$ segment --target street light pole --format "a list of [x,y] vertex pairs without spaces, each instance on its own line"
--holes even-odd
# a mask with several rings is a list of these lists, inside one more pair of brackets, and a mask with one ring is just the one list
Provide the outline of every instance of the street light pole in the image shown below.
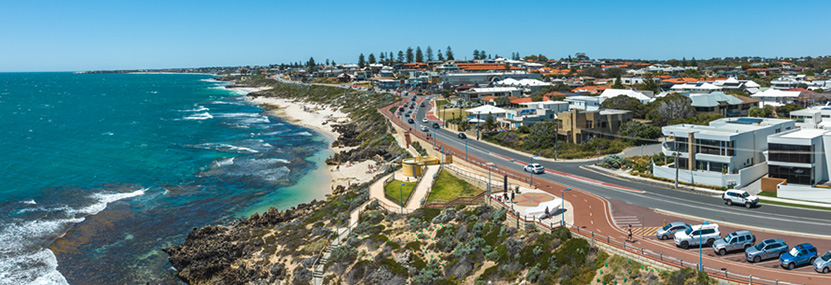
[[465,138],[465,160],[467,163],[468,159],[468,152],[467,148],[468,140],[470,139]]
[[491,170],[496,167],[496,165],[492,163],[489,163],[488,168],[488,180],[487,191],[488,199],[486,200],[489,200],[491,195]]
[[565,225],[564,219],[565,213],[564,203],[565,199],[564,192],[567,191],[571,191],[571,188],[564,188],[566,189],[562,190],[562,195],[561,214],[561,226],[564,227]]
[[403,186],[406,184],[402,183],[401,182],[400,193],[400,199],[401,215],[403,215]]
[[[702,259],[702,239],[701,234],[702,230],[703,229],[699,228],[699,261],[698,265],[699,269],[697,270],[701,271],[703,270]],[[706,220],[702,225],[707,225],[709,224]]]

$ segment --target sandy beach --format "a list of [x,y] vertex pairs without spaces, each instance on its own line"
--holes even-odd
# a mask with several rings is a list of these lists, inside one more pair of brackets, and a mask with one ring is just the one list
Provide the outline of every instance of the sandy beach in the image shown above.
[[[293,124],[307,127],[315,130],[327,137],[330,141],[330,147],[334,153],[345,151],[352,149],[343,147],[331,148],[331,142],[338,139],[339,134],[333,130],[333,124],[337,124],[348,123],[350,120],[346,114],[327,105],[290,99],[261,97],[256,97],[252,101],[256,103],[268,106],[271,113],[288,121]],[[370,171],[374,168],[376,161],[367,160],[358,163],[335,166],[327,166],[326,171],[330,177],[329,190],[333,189],[341,185],[346,187],[350,184],[357,184],[368,182],[372,179],[373,175]]]

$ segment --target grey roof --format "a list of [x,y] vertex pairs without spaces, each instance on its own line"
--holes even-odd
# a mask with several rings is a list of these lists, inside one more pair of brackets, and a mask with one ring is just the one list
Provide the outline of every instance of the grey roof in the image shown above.
[[743,104],[742,100],[730,95],[726,94],[722,92],[715,92],[707,94],[689,96],[692,100],[691,106],[696,107],[709,107],[718,106],[720,102],[724,101],[729,105]]

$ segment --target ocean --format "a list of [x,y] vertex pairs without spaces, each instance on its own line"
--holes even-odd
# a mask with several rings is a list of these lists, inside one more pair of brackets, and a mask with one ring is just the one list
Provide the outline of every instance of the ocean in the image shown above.
[[289,124],[248,101],[242,92],[227,89],[210,75],[147,74],[0,73],[0,149],[3,153],[0,181],[0,284],[53,283],[91,284],[134,283],[173,283],[179,281],[161,248],[183,242],[188,232],[195,227],[228,222],[272,206],[282,209],[323,197],[325,190],[325,158],[331,155],[328,139],[309,129]]

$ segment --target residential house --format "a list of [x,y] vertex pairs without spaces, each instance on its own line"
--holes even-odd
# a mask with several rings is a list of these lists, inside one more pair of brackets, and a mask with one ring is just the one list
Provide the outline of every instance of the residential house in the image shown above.
[[568,103],[563,101],[546,101],[542,102],[528,102],[518,103],[523,107],[507,111],[506,118],[500,119],[500,122],[506,124],[508,129],[517,128],[521,126],[529,126],[542,121],[551,121],[557,119],[557,114],[568,111]]
[[639,100],[642,104],[646,104],[650,102],[650,101],[654,99],[641,92],[636,91],[627,89],[605,89],[600,96],[601,100],[605,100],[616,97],[621,95],[625,96]]
[[621,125],[632,120],[633,116],[632,112],[627,110],[605,109],[598,109],[590,111],[586,111],[577,109],[571,109],[570,111],[559,113],[556,117],[562,122],[562,126],[558,130],[558,134],[567,137],[569,141],[577,144],[587,142],[598,137],[606,137],[611,139],[617,132]]
[[688,92],[691,94],[705,94],[714,92],[718,91],[722,91],[722,88],[711,83],[705,82],[697,82],[693,83],[676,84],[669,88],[673,92]]
[[479,72],[477,73],[471,72],[469,73],[446,73],[441,76],[441,82],[448,83],[452,85],[467,84],[488,84],[492,82],[500,81],[507,78],[522,79],[526,78],[535,79],[541,78],[539,73],[509,72]]
[[723,187],[738,186],[744,186],[764,176],[767,171],[768,166],[763,152],[767,150],[767,137],[771,135],[794,129],[795,121],[785,119],[751,118],[742,118],[724,118],[710,122],[708,126],[688,124],[681,124],[662,127],[662,133],[668,137],[674,137],[674,142],[662,144],[663,153],[668,156],[677,155],[674,165],[664,166],[653,165],[653,174],[658,177],[675,180],[677,174],[678,180],[683,182]]
[[472,88],[459,94],[464,100],[469,101],[477,99],[488,96],[502,97],[506,97],[511,96],[518,97],[522,96],[522,90],[518,88],[512,87],[486,87],[484,88]]
[[525,94],[529,94],[537,92],[545,88],[552,86],[552,84],[535,79],[520,79],[508,78],[501,81],[495,82],[493,86],[502,87],[514,87],[521,88]]
[[783,91],[775,89],[768,89],[768,90],[751,95],[752,98],[760,99],[759,108],[763,107],[766,105],[770,105],[776,107],[790,103],[794,103],[794,100],[802,93],[797,91]]
[[569,103],[569,109],[574,110],[593,111],[599,109],[600,105],[604,99],[598,96],[570,96],[566,98],[565,97],[564,101]]
[[757,105],[759,100],[743,96],[726,94],[722,92],[712,92],[714,93],[694,95],[689,97],[692,101],[691,106],[695,108],[696,113],[712,113],[719,114],[725,117],[747,116],[750,108]]
[[493,116],[495,120],[499,118],[504,118],[508,112],[508,110],[486,104],[482,106],[465,110],[466,113],[470,113],[467,117],[470,123],[484,123],[489,115]]

